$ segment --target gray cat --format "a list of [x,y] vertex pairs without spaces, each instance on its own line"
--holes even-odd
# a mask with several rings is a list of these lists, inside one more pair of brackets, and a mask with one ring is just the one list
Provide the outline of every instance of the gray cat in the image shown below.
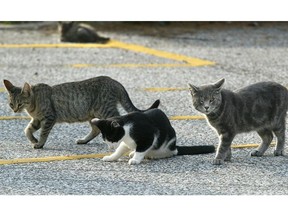
[[288,92],[286,88],[279,84],[274,82],[260,82],[241,89],[235,92],[224,89],[221,89],[226,79],[222,79],[214,84],[204,85],[199,87],[189,84],[194,106],[197,110],[206,115],[206,117],[211,126],[216,129],[220,138],[220,144],[217,150],[213,164],[218,165],[223,164],[225,159],[227,161],[231,160],[231,144],[236,134],[244,132],[256,131],[262,139],[262,143],[257,149],[251,152],[251,156],[262,156],[269,146],[273,138],[273,132],[277,138],[277,144],[274,153],[275,156],[284,155],[285,133],[286,116],[288,108]]
[[[10,81],[6,80],[3,81],[6,88],[9,94],[9,105],[14,112],[19,112],[26,110],[32,119],[26,128],[25,133],[28,139],[34,144],[34,148],[38,149],[43,147],[51,130],[55,123],[67,122],[69,123],[89,121],[89,122],[93,130],[83,139],[77,141],[77,144],[86,144],[100,133],[100,131],[95,125],[90,122],[95,117],[103,119],[120,115],[116,105],[120,104],[127,112],[137,111],[141,111],[134,106],[131,101],[128,94],[123,85],[109,77],[101,76],[78,82],[65,83],[53,86],[45,84],[30,85],[26,82],[23,88],[14,86]],[[33,135],[34,132],[41,129],[39,142]],[[149,109],[158,107],[161,102],[157,99]]]

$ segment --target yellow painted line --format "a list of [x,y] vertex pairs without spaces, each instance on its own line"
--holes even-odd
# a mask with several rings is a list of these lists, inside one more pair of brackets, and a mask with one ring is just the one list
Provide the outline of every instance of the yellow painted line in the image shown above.
[[[206,118],[203,116],[172,116],[168,118],[171,120],[203,120]],[[0,116],[0,120],[19,120],[17,119],[22,120],[29,120],[32,118],[28,116]]]
[[71,67],[79,68],[96,67],[113,68],[157,68],[161,67],[165,68],[182,67],[194,67],[194,65],[188,64],[72,64]]
[[[101,153],[97,154],[91,154],[77,155],[57,156],[42,157],[36,158],[20,158],[14,159],[0,160],[0,165],[19,164],[26,163],[45,162],[59,161],[74,160],[85,159],[102,158],[107,155],[109,155],[112,153]],[[260,145],[258,144],[235,144],[230,147],[235,148],[252,148],[257,147]],[[272,146],[275,146],[275,143],[272,143]]]
[[28,116],[0,116],[0,120],[19,120],[17,119],[21,120],[24,119],[22,120],[27,120],[25,119],[29,120],[32,118]]
[[[259,146],[259,144],[234,144],[230,146],[233,148],[255,148]],[[276,144],[277,143],[273,142],[269,145],[271,146],[275,146]]]
[[139,45],[133,44],[124,43],[119,41],[111,41],[111,45],[115,47],[124,49],[136,52],[139,52],[164,58],[173,60],[178,61],[184,62],[194,66],[214,65],[216,63],[209,61],[190,57],[183,55],[158,50]]
[[0,44],[0,48],[108,48],[112,47],[109,43],[105,44],[101,44],[77,43],[61,43],[59,44]]
[[160,88],[156,87],[152,87],[148,88],[144,88],[145,91],[154,92],[159,92],[174,91],[185,91],[190,89],[187,88],[176,88],[176,87],[174,88],[170,87],[172,88],[166,87],[158,87]]
[[72,64],[74,65],[70,65],[75,68],[81,68],[92,67],[95,65],[91,64]]
[[107,155],[112,154],[110,153],[103,153],[101,154],[94,154],[76,155],[58,156],[43,157],[35,158],[22,158],[6,160],[0,160],[0,165],[15,164],[26,163],[45,162],[57,161],[72,160],[86,159],[97,158],[102,158]]
[[172,116],[168,118],[171,120],[203,120],[206,118],[203,116]]
[[[103,67],[150,67],[150,65],[148,64],[142,64],[144,65],[136,64],[123,64],[105,65],[101,65],[83,64],[73,64],[72,67],[79,68],[92,67],[96,66]],[[176,91],[185,91],[189,90],[189,88],[179,87],[148,87],[150,88],[146,88],[142,89],[145,91],[152,92],[159,92]],[[157,64],[152,67],[165,67],[167,66],[163,66],[163,64]],[[0,92],[4,92],[6,91],[5,88],[0,88]],[[169,66],[166,67],[173,67],[173,63]],[[190,65],[189,65],[190,67],[192,66]],[[185,64],[180,64],[183,65]]]
[[135,52],[138,52],[155,56],[168,59],[182,62],[190,65],[191,66],[196,66],[213,65],[216,63],[211,61],[203,60],[198,58],[194,58],[187,56],[179,54],[154,49],[139,45],[135,44],[130,44],[114,40],[110,40],[107,44],[94,44],[71,43],[49,44],[0,44],[0,48],[114,48],[123,49]]
[[188,88],[186,88],[182,87],[184,88],[176,87],[178,88],[174,87],[148,87],[150,88],[146,88],[142,89],[145,91],[152,92],[159,92],[174,91],[186,91],[190,89]]

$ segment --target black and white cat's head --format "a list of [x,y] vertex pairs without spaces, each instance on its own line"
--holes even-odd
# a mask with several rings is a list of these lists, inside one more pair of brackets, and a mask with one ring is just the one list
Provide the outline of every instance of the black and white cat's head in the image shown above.
[[118,143],[124,137],[125,133],[122,123],[120,120],[110,119],[105,119],[107,120],[102,119],[102,120],[96,118],[91,120],[91,123],[97,126],[101,132],[103,140],[107,143]]
[[16,113],[18,112],[22,112],[22,111],[30,106],[31,102],[32,95],[33,93],[30,85],[27,83],[24,84],[23,88],[18,87],[14,86],[11,82],[7,80],[3,80],[4,85],[6,89],[9,94],[9,105],[12,110]]
[[222,100],[221,92],[225,79],[223,78],[215,83],[201,86],[197,87],[197,86],[190,84],[189,85],[190,92],[192,96],[193,105],[195,109],[202,113],[207,115],[208,114],[212,113],[218,109],[220,107]]

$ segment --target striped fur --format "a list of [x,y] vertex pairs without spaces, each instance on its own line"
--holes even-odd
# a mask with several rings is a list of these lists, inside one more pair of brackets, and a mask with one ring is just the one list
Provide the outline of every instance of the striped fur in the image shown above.
[[[104,119],[120,115],[116,106],[120,104],[128,113],[134,111],[143,111],[136,108],[131,101],[128,94],[123,85],[107,76],[101,76],[78,82],[65,83],[53,86],[50,86],[46,84],[39,84],[31,86],[27,83],[25,83],[23,88],[16,87],[9,80],[4,80],[4,84],[9,94],[9,105],[14,112],[20,112],[24,110],[33,118],[25,129],[25,133],[28,139],[34,144],[34,148],[43,148],[49,134],[55,123],[67,122],[68,123],[82,122],[89,121],[92,129],[90,133],[83,139],[77,141],[78,144],[86,144],[100,133],[99,129],[94,125],[90,123],[90,120],[94,118],[99,118]],[[33,135],[34,132],[41,128],[39,142]],[[158,99],[149,109],[158,107],[160,102]]]

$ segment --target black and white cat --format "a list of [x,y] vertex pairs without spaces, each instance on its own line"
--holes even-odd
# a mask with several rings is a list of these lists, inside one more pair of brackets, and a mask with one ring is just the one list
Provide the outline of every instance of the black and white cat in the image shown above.
[[91,122],[99,128],[102,134],[103,139],[110,147],[116,144],[117,148],[116,151],[109,156],[104,156],[103,161],[116,161],[124,154],[132,151],[129,156],[132,157],[128,163],[130,164],[139,164],[144,158],[157,159],[171,157],[175,155],[187,155],[211,153],[215,152],[215,148],[213,145],[207,146],[190,146],[188,147],[176,146],[176,134],[167,117],[160,109],[152,109],[144,112],[133,112],[126,115],[110,118],[104,120],[94,119]]

